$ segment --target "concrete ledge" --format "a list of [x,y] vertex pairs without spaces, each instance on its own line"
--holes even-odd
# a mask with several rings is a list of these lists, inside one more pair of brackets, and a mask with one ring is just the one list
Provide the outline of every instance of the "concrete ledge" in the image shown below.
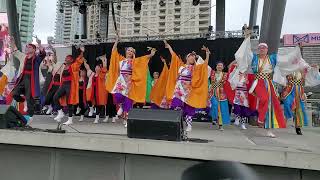
[[157,156],[182,158],[198,160],[224,160],[237,161],[248,164],[263,165],[302,169],[315,170],[320,170],[320,155],[319,151],[307,151],[303,149],[299,150],[294,148],[286,147],[275,147],[252,145],[243,145],[245,146],[219,143],[207,143],[207,144],[188,142],[177,142],[150,140],[134,139],[130,139],[124,136],[108,135],[91,135],[70,133],[64,134],[54,134],[39,132],[31,132],[7,130],[0,130],[0,143],[5,144],[24,145],[28,146],[49,147],[68,149],[121,153],[135,154]]

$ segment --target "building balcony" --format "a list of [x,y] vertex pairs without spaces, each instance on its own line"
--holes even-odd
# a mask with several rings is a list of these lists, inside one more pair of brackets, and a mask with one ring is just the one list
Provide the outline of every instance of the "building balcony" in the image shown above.
[[200,2],[200,6],[208,6],[209,8],[210,2],[209,0],[201,0]]
[[208,18],[209,16],[209,12],[200,12],[199,17],[200,18]]
[[159,22],[159,26],[162,27],[162,26],[165,27],[165,22]]
[[209,21],[208,19],[206,20],[201,20],[199,21],[199,25],[208,25]]
[[134,19],[136,21],[140,21],[140,16],[135,16]]

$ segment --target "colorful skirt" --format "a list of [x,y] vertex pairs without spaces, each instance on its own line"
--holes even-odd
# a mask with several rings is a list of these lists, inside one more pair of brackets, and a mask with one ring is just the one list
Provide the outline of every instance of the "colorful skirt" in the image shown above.
[[305,102],[301,100],[300,95],[301,97],[301,86],[293,86],[291,91],[284,100],[284,114],[287,120],[291,119],[292,117],[295,122],[295,126],[298,127],[307,126],[308,124],[308,118],[305,109]]
[[211,99],[211,105],[210,114],[213,120],[217,120],[217,123],[220,125],[226,125],[230,124],[230,118],[228,102],[227,100],[219,101],[217,99],[214,95]]
[[248,107],[239,105],[238,104],[234,104],[233,107],[233,112],[236,116],[243,117],[247,117],[247,118],[251,116],[256,116],[257,114],[257,112],[252,110]]
[[196,111],[196,108],[193,107],[184,102],[178,98],[173,98],[171,105],[171,109],[175,109],[179,108],[183,111],[183,115],[186,116],[194,116]]
[[114,95],[115,103],[117,104],[121,104],[124,112],[128,112],[132,109],[133,105],[133,100],[132,100],[129,98],[125,96],[120,93],[115,93]]

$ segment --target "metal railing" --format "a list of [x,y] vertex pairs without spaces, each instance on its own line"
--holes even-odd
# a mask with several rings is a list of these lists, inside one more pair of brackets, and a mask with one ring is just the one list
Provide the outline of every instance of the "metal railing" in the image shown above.
[[[208,40],[213,40],[221,38],[244,38],[244,35],[242,30],[236,30],[234,31],[213,31],[206,33],[199,33],[177,34],[158,35],[144,36],[137,36],[125,37],[121,37],[121,42],[132,42],[151,41],[157,41],[165,39],[169,40],[176,39],[190,39],[205,38]],[[115,41],[115,37],[111,38],[106,38],[84,39],[75,39],[71,40],[68,44],[67,42],[66,45],[88,45],[104,43],[110,43]],[[252,37],[254,38],[258,38],[258,32],[257,30],[252,32]]]

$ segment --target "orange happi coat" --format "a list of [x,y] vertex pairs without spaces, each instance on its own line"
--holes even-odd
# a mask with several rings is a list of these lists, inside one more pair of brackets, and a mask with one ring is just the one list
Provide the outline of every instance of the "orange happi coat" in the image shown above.
[[[92,71],[88,71],[88,76],[89,78],[87,87],[86,92],[86,100],[92,102],[93,105],[106,105],[107,103],[107,92],[105,87],[107,70],[104,66],[96,77],[96,75],[97,74]],[[93,84],[94,82],[94,78],[96,78],[95,85]]]

